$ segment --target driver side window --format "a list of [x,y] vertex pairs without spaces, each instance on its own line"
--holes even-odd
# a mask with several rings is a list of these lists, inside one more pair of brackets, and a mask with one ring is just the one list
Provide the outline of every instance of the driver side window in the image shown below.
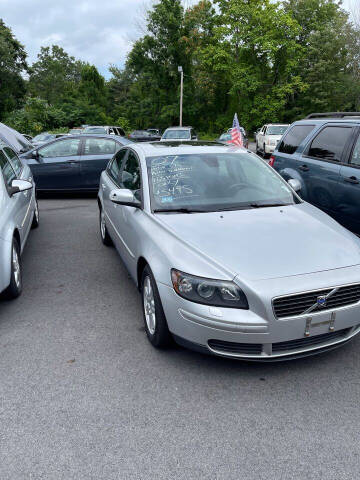
[[140,166],[139,161],[136,155],[131,151],[130,151],[124,168],[122,172],[121,180],[122,180],[121,184],[122,188],[125,188],[133,191],[135,197],[139,200],[141,200],[141,187]]
[[6,157],[4,153],[0,150],[0,169],[2,172],[5,183],[8,188],[10,188],[13,180],[16,179],[16,175],[9,161]]
[[57,141],[50,145],[42,147],[38,151],[39,155],[44,158],[57,157],[75,156],[79,154],[78,153],[80,143],[80,139],[67,139],[63,140]]

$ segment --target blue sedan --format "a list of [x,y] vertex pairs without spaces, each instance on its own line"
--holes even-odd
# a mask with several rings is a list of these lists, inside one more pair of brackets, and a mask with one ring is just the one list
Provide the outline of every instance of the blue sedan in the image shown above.
[[132,142],[126,138],[112,135],[86,135],[82,134],[63,137],[31,150],[22,156],[29,166],[34,177],[38,191],[83,191],[89,192],[98,190],[101,172],[105,169],[109,161],[122,146]]

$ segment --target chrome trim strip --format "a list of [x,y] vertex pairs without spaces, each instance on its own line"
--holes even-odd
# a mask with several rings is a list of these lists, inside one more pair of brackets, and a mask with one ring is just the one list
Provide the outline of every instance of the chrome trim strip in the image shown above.
[[264,345],[263,348],[263,353],[260,355],[253,355],[243,354],[227,353],[211,348],[207,343],[206,347],[212,352],[218,355],[226,357],[238,358],[259,359],[271,359],[285,357],[289,357],[293,355],[298,355],[304,353],[306,353],[346,342],[355,336],[360,332],[360,326],[357,326],[354,330],[345,337],[341,339],[338,339],[332,342],[325,343],[309,348],[304,348],[295,350],[291,350],[286,352],[268,355],[264,351]]
[[135,258],[135,256],[134,254],[127,245],[122,237],[116,228],[114,224],[111,220],[106,212],[104,211],[106,218],[108,219],[112,226],[115,232],[131,257],[134,258]]
[[31,196],[30,200],[26,213],[23,220],[21,224],[21,229],[23,228],[26,220],[28,216],[32,202],[32,198]]
[[[359,286],[360,288],[360,282],[348,284],[344,284],[334,287],[335,286],[325,287],[321,288],[312,290],[297,292],[289,294],[273,297],[271,301],[272,311],[275,319],[279,321],[298,318],[303,318],[308,315],[305,313],[284,317],[278,318],[275,312],[274,303],[275,300],[280,299],[296,296],[297,295],[314,293],[325,290],[330,289],[334,289],[332,290],[339,289],[344,287]],[[338,307],[334,307],[327,309],[320,310],[312,313],[312,315],[317,315],[322,314],[326,312],[333,311],[338,311],[343,310],[354,307],[360,305],[360,299],[359,301],[348,305]]]

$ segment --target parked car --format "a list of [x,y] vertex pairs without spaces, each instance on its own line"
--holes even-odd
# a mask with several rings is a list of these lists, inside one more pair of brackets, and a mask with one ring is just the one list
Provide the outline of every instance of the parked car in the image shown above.
[[22,136],[31,143],[33,138],[33,137],[27,134],[24,134],[23,132]]
[[65,136],[65,134],[54,134],[46,132],[36,135],[32,140],[32,146],[35,147],[46,144],[47,143],[58,138]]
[[83,128],[78,127],[76,128],[70,129],[68,133],[71,135],[74,135],[83,133]]
[[198,137],[196,133],[192,127],[171,127],[166,129],[162,136],[160,141],[197,141]]
[[22,157],[30,167],[35,179],[37,190],[42,191],[51,191],[55,190],[66,191],[98,191],[100,174],[114,154],[118,150],[123,146],[132,142],[124,137],[105,135],[92,135],[79,134],[81,135],[69,136],[61,138],[34,149],[26,154]]
[[129,139],[135,142],[144,142],[159,141],[161,137],[160,135],[157,135],[146,130],[136,130],[129,134],[128,137]]
[[311,114],[305,119],[294,123],[283,138],[270,160],[271,165],[286,179],[291,177],[297,179],[301,185],[301,196],[307,201],[315,205],[323,210],[352,231],[360,236],[360,113],[336,112],[336,113]]
[[[154,143],[132,144],[119,150],[101,176],[98,198],[101,240],[106,245],[114,244],[141,293],[145,328],[149,341],[156,347],[165,347],[173,338],[180,344],[202,352],[228,357],[262,361],[292,358],[322,352],[340,346],[359,333],[360,297],[360,240],[324,213],[301,199],[295,191],[300,186],[297,180],[287,182],[259,157],[239,147],[200,143],[196,144]],[[272,246],[270,255],[264,244]]]
[[125,135],[125,131],[121,127],[111,126],[87,126],[83,128],[83,132],[81,133],[88,134],[96,134],[96,135],[100,134],[115,135],[124,137]]
[[20,154],[28,151],[33,148],[32,144],[20,133],[4,124],[0,122],[0,140],[2,140],[14,150],[16,154]]
[[21,255],[27,240],[30,229],[39,226],[39,216],[37,203],[35,195],[35,188],[31,172],[28,166],[21,161],[15,151],[5,142],[0,139],[0,260],[0,288],[1,296],[10,299],[18,297],[22,290],[22,280]]
[[154,128],[148,128],[147,131],[152,134],[156,136],[157,136],[161,137],[161,133],[160,129]]
[[[223,143],[230,144],[231,142],[232,137],[231,134],[232,129],[229,129],[227,132],[222,134],[217,140],[218,142]],[[244,147],[247,148],[248,148],[248,140],[245,129],[244,129],[241,127],[240,127],[243,139]]]
[[286,131],[289,126],[288,124],[266,124],[261,128],[259,132],[256,136],[256,153],[261,154],[266,157],[272,154],[275,149],[282,136]]

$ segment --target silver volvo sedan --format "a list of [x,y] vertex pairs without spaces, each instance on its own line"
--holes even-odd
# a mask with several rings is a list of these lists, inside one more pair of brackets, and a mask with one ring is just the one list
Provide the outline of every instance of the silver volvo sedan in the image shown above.
[[30,229],[35,228],[39,225],[38,205],[35,196],[35,189],[31,172],[28,166],[23,164],[13,149],[8,146],[4,141],[0,140],[0,267],[0,289],[1,297],[10,299],[18,297],[21,293],[22,288],[21,262],[20,257],[26,242]]
[[360,240],[320,210],[302,200],[296,192],[300,186],[296,180],[285,181],[258,156],[242,148],[226,145],[198,143],[159,143],[133,144],[119,150],[102,174],[98,198],[101,239],[105,245],[114,244],[141,293],[146,331],[149,340],[156,347],[164,347],[173,339],[180,344],[199,351],[227,357],[261,361],[287,359],[326,351],[346,343],[360,331]]

